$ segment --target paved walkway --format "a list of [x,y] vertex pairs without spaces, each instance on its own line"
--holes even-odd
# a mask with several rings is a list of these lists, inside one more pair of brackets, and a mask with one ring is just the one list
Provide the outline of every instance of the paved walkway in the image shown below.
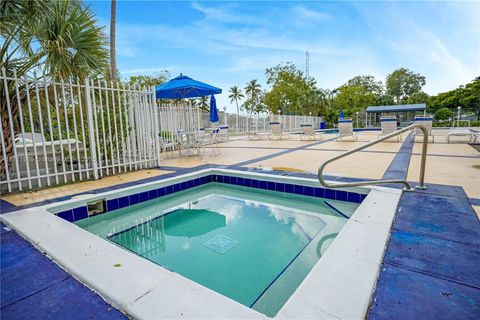
[[2,319],[94,319],[127,319],[127,317],[104,301],[101,297],[80,283],[21,237],[17,233],[6,228],[4,224],[0,222],[0,266],[1,270],[0,281],[0,300],[1,305],[0,314]]

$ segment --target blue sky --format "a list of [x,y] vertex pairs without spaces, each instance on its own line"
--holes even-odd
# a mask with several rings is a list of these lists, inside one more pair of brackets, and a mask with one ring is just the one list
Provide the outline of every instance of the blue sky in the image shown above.
[[[310,75],[315,78],[320,88],[335,88],[354,76],[362,74],[370,74],[383,81],[387,74],[400,67],[406,67],[425,76],[428,80],[424,90],[431,95],[446,91],[468,82],[480,74],[480,2],[273,2],[177,1],[173,2],[159,1],[117,1],[117,66],[120,70],[123,78],[139,74],[153,75],[160,70],[168,70],[173,78],[181,73],[222,88],[224,93],[217,98],[219,106],[227,106],[232,112],[236,108],[228,102],[228,88],[236,84],[243,88],[250,79],[257,79],[265,87],[264,69],[289,60],[304,70],[306,49],[310,54]],[[101,22],[108,30],[110,15],[110,1],[87,1]]]

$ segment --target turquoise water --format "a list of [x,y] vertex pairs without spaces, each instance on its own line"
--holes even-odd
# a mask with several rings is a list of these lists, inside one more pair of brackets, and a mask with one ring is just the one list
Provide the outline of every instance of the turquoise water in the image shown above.
[[[329,207],[321,199],[247,188],[212,183],[161,199],[157,199],[78,222],[80,226],[113,242],[157,264],[270,316],[274,316],[312,268],[341,229],[347,220]],[[350,216],[358,205],[327,200],[332,205]]]

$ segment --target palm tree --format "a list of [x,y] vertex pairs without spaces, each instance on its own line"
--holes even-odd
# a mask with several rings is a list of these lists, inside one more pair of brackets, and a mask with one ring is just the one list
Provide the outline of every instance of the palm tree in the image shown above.
[[236,125],[236,129],[238,132],[239,120],[239,109],[238,100],[239,100],[245,97],[244,96],[241,89],[240,89],[236,86],[232,86],[229,91],[230,95],[229,94],[230,101],[232,104],[235,100],[237,110]]
[[201,96],[203,97],[198,98],[198,105],[200,109],[200,110],[205,111],[209,111],[209,109],[208,96]]
[[[83,79],[88,76],[102,74],[107,64],[106,38],[101,27],[96,25],[96,21],[91,10],[80,1],[60,1],[52,2],[37,0],[28,1],[20,0],[0,1],[0,68],[5,71],[7,77],[12,77],[15,69],[17,77],[22,77],[32,72],[35,68],[40,67],[43,71],[43,75],[38,78],[44,77],[48,80],[55,79],[66,79],[70,77],[76,77]],[[4,82],[0,82],[0,111],[7,156],[10,156],[13,149],[12,135],[10,130],[6,99],[7,94],[11,97],[15,96],[15,81],[8,80],[6,89]],[[13,123],[17,123],[18,113],[18,99],[10,99],[11,113]],[[20,90],[20,103],[24,104],[28,90],[22,86]],[[3,153],[0,159],[0,173],[4,168]]]
[[246,102],[244,104],[245,109],[250,112],[250,119],[252,114],[252,113],[256,108],[260,101],[260,98],[262,94],[262,92],[260,84],[258,84],[256,79],[254,79],[247,83],[246,87],[245,88],[245,92],[248,98]]
[[110,75],[112,79],[116,77],[116,52],[115,48],[116,30],[116,0],[111,0],[111,11],[110,32]]

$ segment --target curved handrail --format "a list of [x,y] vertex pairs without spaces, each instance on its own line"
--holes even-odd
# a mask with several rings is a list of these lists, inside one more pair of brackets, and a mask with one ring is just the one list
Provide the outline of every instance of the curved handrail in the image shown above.
[[421,189],[426,189],[424,182],[428,140],[428,132],[424,125],[416,123],[386,135],[382,137],[358,147],[345,152],[337,156],[330,158],[321,165],[318,170],[318,181],[324,186],[328,188],[335,188],[354,187],[370,185],[386,184],[401,183],[405,185],[405,190],[410,191],[414,189],[411,186],[406,180],[398,179],[374,180],[369,180],[357,182],[339,183],[327,183],[323,177],[323,171],[328,164],[345,157],[349,155],[396,136],[407,131],[417,128],[423,131],[423,140],[421,162],[419,184],[416,188]]

